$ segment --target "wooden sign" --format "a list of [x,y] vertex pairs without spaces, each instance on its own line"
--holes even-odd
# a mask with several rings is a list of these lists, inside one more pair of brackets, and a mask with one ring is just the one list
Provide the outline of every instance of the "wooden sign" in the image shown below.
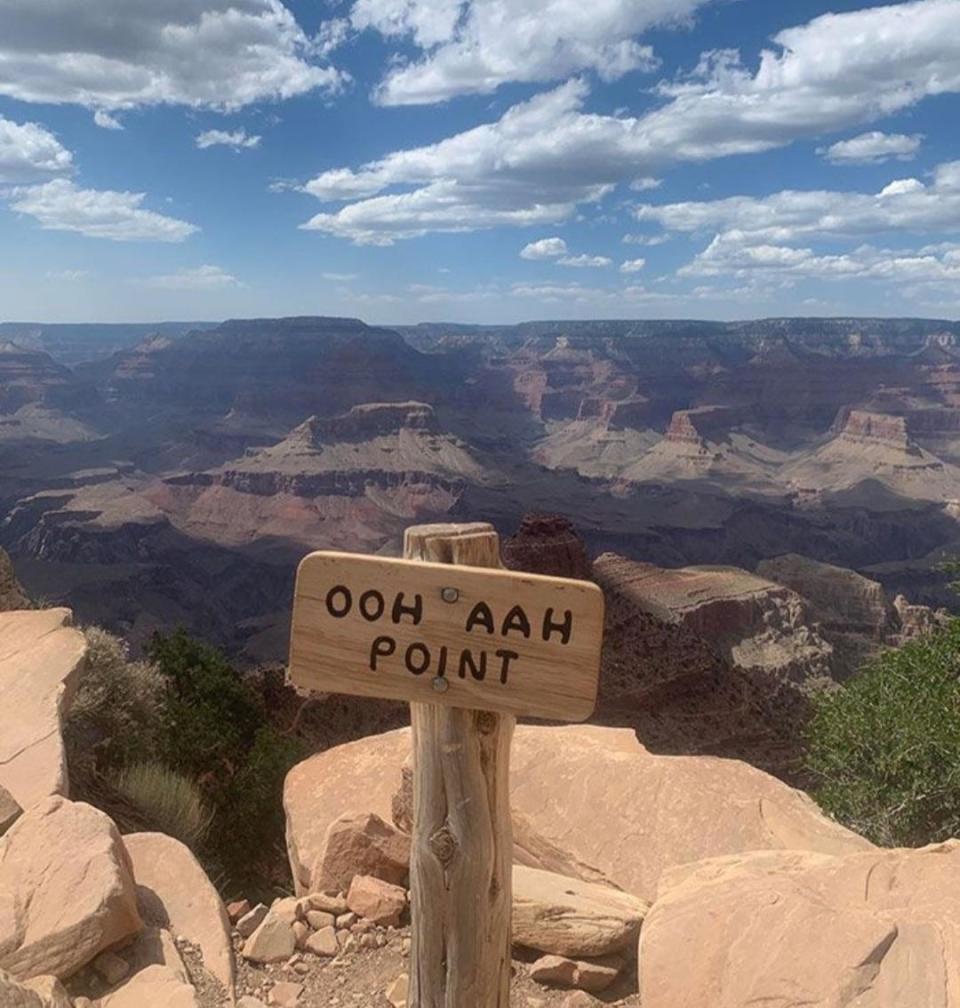
[[310,554],[299,565],[296,582],[289,672],[294,683],[308,689],[570,721],[585,720],[592,712],[596,701],[604,611],[603,593],[593,583],[489,568],[459,566],[323,551]]

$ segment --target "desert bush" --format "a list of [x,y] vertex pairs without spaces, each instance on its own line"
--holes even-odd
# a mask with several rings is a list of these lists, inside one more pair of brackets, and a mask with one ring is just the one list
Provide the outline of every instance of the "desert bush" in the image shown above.
[[198,848],[206,837],[212,817],[200,788],[194,780],[157,762],[137,762],[124,767],[115,775],[113,783],[120,794],[143,814],[155,829],[175,837],[194,849]]
[[823,807],[837,819],[877,843],[886,846],[917,846],[960,835],[960,620],[953,621],[945,630],[880,654],[842,688],[813,697],[814,712],[808,729],[807,767],[815,782],[815,795]]
[[161,734],[167,695],[167,683],[155,664],[147,661],[130,661],[127,643],[96,626],[84,630],[88,648],[87,660],[80,676],[77,691],[65,719],[64,732],[68,749],[76,756],[94,753],[100,769],[109,769],[154,752]]
[[210,869],[228,885],[248,891],[281,868],[285,820],[282,805],[282,782],[288,770],[304,756],[300,743],[269,725],[261,696],[246,683],[221,652],[178,631],[168,636],[155,636],[147,652],[170,687],[158,751],[166,764],[200,781],[204,795],[212,811],[212,823],[204,849]]

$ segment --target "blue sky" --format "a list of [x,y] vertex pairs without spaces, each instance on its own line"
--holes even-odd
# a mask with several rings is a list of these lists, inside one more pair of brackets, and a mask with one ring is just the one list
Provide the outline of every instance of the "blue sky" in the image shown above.
[[960,0],[930,0],[869,6],[849,0],[590,0],[267,0],[0,0],[0,318],[44,321],[202,319],[255,315],[348,314],[379,322],[450,320],[496,322],[549,317],[746,317],[787,314],[960,315]]

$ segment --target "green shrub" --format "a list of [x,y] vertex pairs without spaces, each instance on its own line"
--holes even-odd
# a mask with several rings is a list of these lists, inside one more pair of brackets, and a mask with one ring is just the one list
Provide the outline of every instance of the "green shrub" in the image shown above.
[[114,784],[118,792],[142,813],[155,829],[175,837],[192,848],[197,848],[205,838],[211,823],[212,815],[196,782],[190,778],[156,762],[141,762],[126,766],[115,775]]
[[808,730],[807,768],[814,777],[816,798],[835,818],[879,844],[890,846],[917,846],[960,835],[960,620],[955,620],[945,630],[881,654],[843,687],[811,698],[815,709]]
[[95,754],[99,769],[109,769],[154,752],[160,738],[168,693],[166,681],[155,664],[145,661],[130,661],[126,642],[99,628],[91,627],[84,631],[88,648],[87,660],[81,672],[78,687],[65,719],[64,731],[67,747],[75,757]]
[[228,884],[247,890],[278,870],[277,865],[283,863],[284,812],[282,806],[282,782],[288,770],[305,755],[299,743],[269,725],[261,697],[241,678],[222,653],[178,631],[170,636],[155,636],[147,652],[170,686],[158,751],[166,764],[200,781],[214,817],[204,849],[209,867]]

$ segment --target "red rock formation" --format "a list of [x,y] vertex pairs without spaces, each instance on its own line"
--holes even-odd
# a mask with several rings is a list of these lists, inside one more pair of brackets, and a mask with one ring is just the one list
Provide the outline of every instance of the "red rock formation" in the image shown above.
[[530,514],[524,517],[517,532],[504,541],[502,548],[503,563],[510,569],[554,576],[582,579],[591,579],[591,570],[584,545],[569,519],[558,515]]

